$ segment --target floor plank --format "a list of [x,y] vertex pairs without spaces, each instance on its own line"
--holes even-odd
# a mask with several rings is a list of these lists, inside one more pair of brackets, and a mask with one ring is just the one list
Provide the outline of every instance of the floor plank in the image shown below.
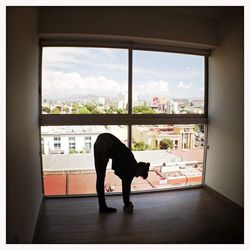
[[114,214],[98,214],[97,197],[70,198],[62,199],[46,199],[39,224],[35,243],[68,243],[72,244],[77,243],[99,243],[103,244],[122,243],[165,244],[170,243],[174,244],[203,243],[243,243],[244,235],[244,218],[243,212],[232,207],[217,198],[203,188],[198,189],[182,190],[150,193],[142,194],[134,194],[131,198],[135,206],[133,214],[124,214],[122,207],[122,196],[107,196],[107,203],[118,209],[118,212]]

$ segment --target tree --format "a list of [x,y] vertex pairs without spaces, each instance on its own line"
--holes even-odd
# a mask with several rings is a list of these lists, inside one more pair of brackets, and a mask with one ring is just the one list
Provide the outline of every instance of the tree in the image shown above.
[[150,107],[143,105],[139,105],[141,106],[137,106],[133,107],[133,113],[140,114],[155,114],[156,112],[155,110]]
[[77,114],[80,107],[81,106],[77,103],[73,103],[72,108],[72,112],[73,114]]
[[93,104],[79,105],[81,104],[75,103],[74,102],[72,109],[72,113],[75,114],[97,114],[101,113],[97,110],[97,106]]
[[42,112],[44,112],[48,114],[52,112],[51,111],[49,107],[42,106]]
[[167,148],[173,149],[173,143],[170,139],[164,138],[164,139],[160,141],[160,149],[164,150],[162,149],[169,149]]
[[127,112],[123,109],[120,108],[115,111],[119,114],[123,114]]
[[56,107],[52,109],[51,113],[54,114],[60,114],[62,110],[63,109],[59,106],[56,106]]
[[86,104],[85,107],[89,110],[91,114],[99,114],[100,113],[97,108],[97,105],[95,104]]
[[68,112],[70,111],[68,107],[63,107],[63,109],[66,113],[70,113]]
[[110,109],[106,109],[105,113],[108,114],[117,114],[115,113],[120,114],[124,114],[127,112],[123,109],[119,108],[115,108],[112,106],[110,107],[108,108]]
[[135,151],[143,151],[148,149],[148,145],[143,142],[138,142],[134,143],[134,145],[132,146],[132,150]]
[[196,124],[193,128],[196,133],[200,133],[201,131],[200,127],[198,127],[200,126]]
[[86,106],[82,106],[78,109],[77,113],[80,114],[91,114],[91,112]]

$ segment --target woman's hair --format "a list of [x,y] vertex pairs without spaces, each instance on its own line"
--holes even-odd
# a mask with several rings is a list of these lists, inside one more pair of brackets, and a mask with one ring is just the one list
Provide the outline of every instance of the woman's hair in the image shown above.
[[139,172],[139,176],[143,177],[143,179],[147,179],[148,175],[148,174],[150,163],[140,162],[136,165],[138,165]]

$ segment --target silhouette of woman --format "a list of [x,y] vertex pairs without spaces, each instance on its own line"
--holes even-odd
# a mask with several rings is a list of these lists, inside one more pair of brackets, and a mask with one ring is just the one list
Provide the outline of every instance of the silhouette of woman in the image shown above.
[[99,211],[101,213],[109,213],[116,212],[117,209],[110,207],[106,205],[104,189],[104,184],[107,164],[110,158],[112,161],[112,168],[114,172],[122,181],[122,188],[124,207],[124,211],[129,213],[133,211],[133,205],[129,198],[131,189],[131,183],[134,177],[142,176],[145,180],[148,176],[148,174],[150,163],[141,162],[137,163],[132,152],[116,137],[113,135],[108,133],[104,133],[99,135],[94,145],[95,170],[97,175],[96,185],[97,195],[98,193]]

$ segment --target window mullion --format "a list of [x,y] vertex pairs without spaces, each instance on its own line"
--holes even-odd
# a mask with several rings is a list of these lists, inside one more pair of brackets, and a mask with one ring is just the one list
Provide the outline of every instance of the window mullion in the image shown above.
[[204,76],[204,113],[207,118],[208,116],[208,64],[209,66],[208,62],[209,58],[207,56],[203,58],[205,62],[204,63],[205,67],[204,72],[205,73]]
[[[131,123],[132,113],[132,89],[133,73],[132,69],[133,65],[133,51],[134,50],[130,49],[128,51],[128,116],[129,122],[130,124]],[[131,124],[128,125],[128,146],[131,150],[132,140],[132,133],[131,128],[132,130]]]
[[132,80],[133,78],[132,73],[133,75],[132,68],[133,66],[132,65],[133,61],[132,63],[133,57],[133,51],[130,49],[128,53],[129,58],[128,59],[128,114],[131,115],[132,113]]

